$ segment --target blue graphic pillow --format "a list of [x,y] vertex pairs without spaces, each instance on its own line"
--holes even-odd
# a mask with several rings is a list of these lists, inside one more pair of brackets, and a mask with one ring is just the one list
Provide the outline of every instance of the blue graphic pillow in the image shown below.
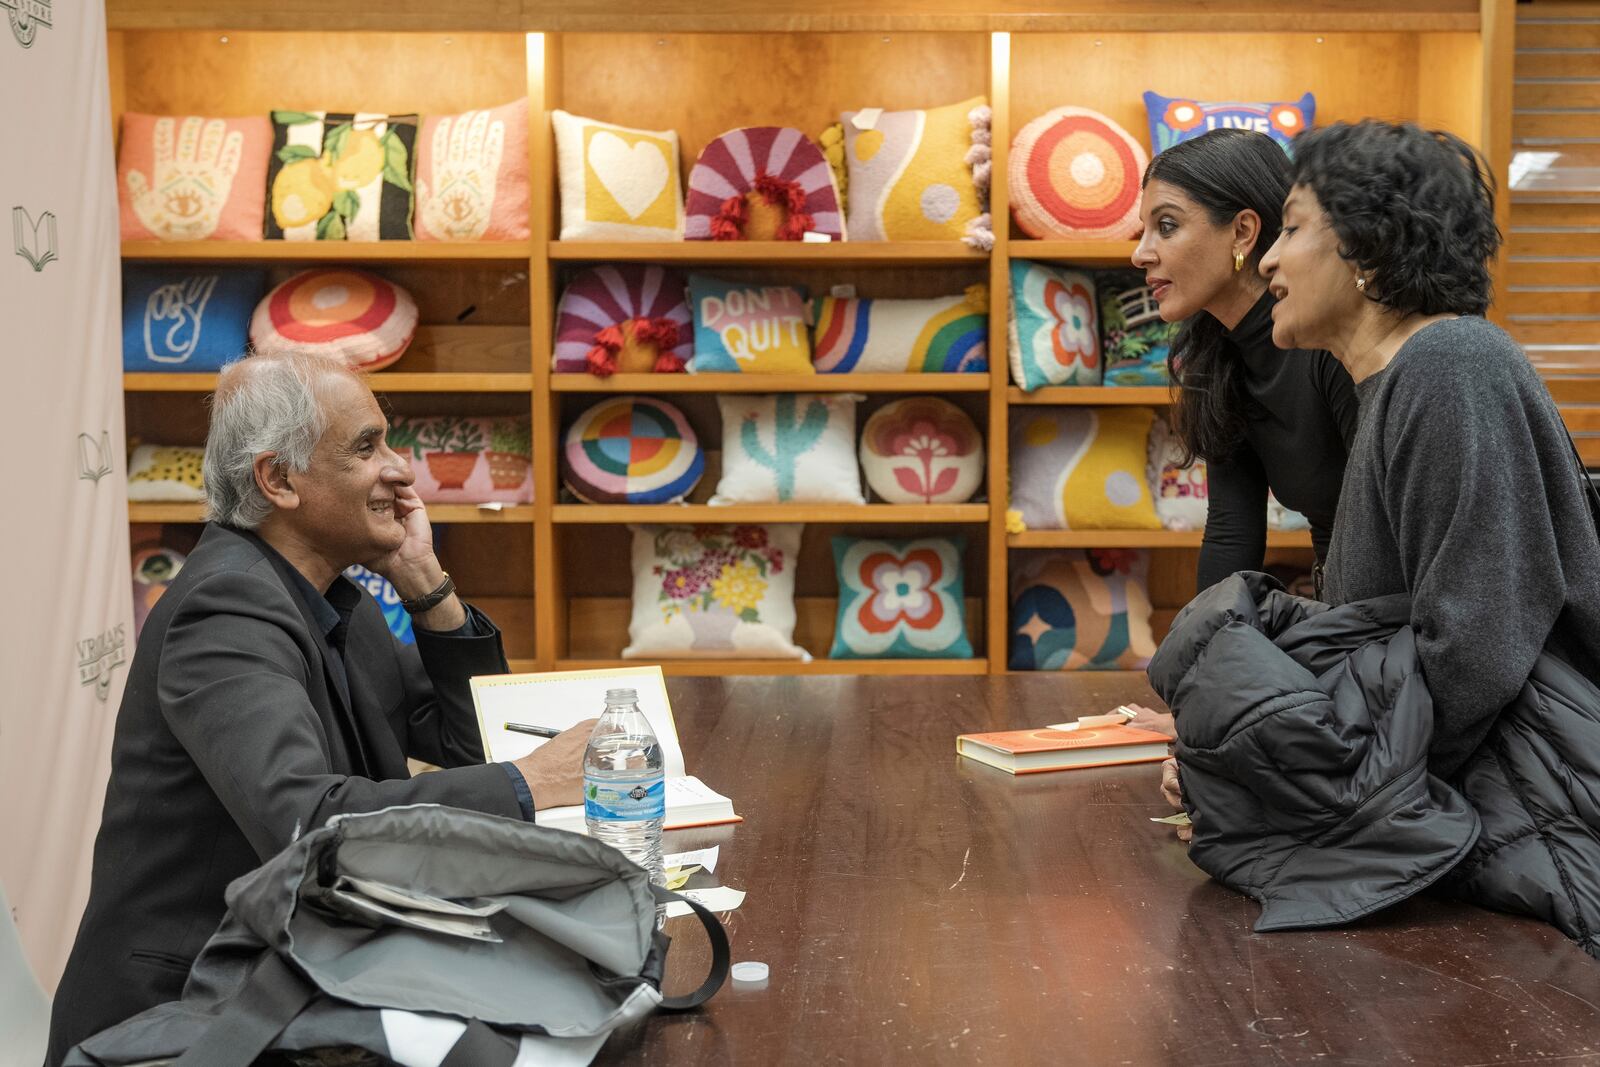
[[1111,274],[1099,278],[1099,302],[1102,337],[1103,384],[1107,386],[1156,386],[1169,384],[1167,361],[1171,343],[1180,325],[1163,321],[1151,292],[1136,274]]
[[689,297],[694,323],[694,354],[690,368],[692,373],[750,373],[813,374],[806,290],[793,287],[730,283],[695,274],[689,278]]
[[1102,384],[1102,355],[1095,281],[1088,272],[1014,259],[1010,264],[1011,287],[1010,316],[1008,323],[1009,358],[1013,381],[1026,392],[1046,386],[1090,386]]
[[962,558],[965,538],[927,538],[905,541],[836,537],[831,541],[839,584],[838,612],[831,659],[896,658],[972,658],[973,650],[967,635]]
[[123,272],[123,326],[124,368],[128,371],[204,372],[217,370],[246,352],[250,318],[266,288],[266,271],[256,269],[191,267],[130,267]]
[[372,595],[379,605],[392,634],[403,644],[414,644],[415,640],[410,617],[401,604],[401,597],[388,580],[356,563],[344,571],[345,576]]
[[1153,153],[1157,154],[1175,144],[1201,135],[1214,129],[1237,128],[1263,133],[1277,141],[1289,152],[1292,138],[1312,126],[1315,112],[1315,97],[1308,91],[1298,101],[1265,103],[1235,102],[1206,102],[1180,97],[1167,97],[1147,90],[1144,94]]

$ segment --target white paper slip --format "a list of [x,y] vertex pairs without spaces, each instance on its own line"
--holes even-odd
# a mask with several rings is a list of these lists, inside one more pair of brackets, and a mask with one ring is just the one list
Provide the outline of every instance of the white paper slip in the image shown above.
[[341,874],[335,882],[336,889],[353,891],[384,904],[403,909],[427,911],[443,915],[461,917],[487,917],[498,913],[506,907],[505,901],[479,898],[457,901],[439,897],[412,889]]
[[668,869],[698,865],[710,873],[714,873],[719,858],[720,846],[715,846],[695,851],[663,855],[663,866]]
[[[694,776],[666,778],[665,787],[665,829],[680,829],[743,821],[734,811],[732,801],[711,789]],[[587,833],[583,805],[538,810],[534,816],[537,825],[581,833]]]
[[471,940],[500,943],[502,938],[493,931],[486,918],[471,916],[450,916],[415,910],[392,908],[361,894],[346,890],[335,889],[330,891],[330,897],[348,910],[371,917],[381,923],[390,923],[417,929]]
[[[693,900],[710,911],[719,913],[735,910],[741,905],[746,896],[745,892],[725,886],[718,886],[705,889],[679,891],[681,896]],[[669,918],[690,915],[692,911],[688,904],[678,901],[668,903],[665,914]]]

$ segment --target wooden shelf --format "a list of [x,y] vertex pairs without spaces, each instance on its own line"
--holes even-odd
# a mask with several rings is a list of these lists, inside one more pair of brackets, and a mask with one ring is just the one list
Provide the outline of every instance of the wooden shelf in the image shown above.
[[[478,392],[501,393],[532,392],[532,373],[390,373],[381,371],[368,376],[366,380],[375,393],[407,393]],[[218,375],[214,373],[133,372],[124,374],[124,391],[129,392],[209,392],[215,389]]]
[[1168,386],[1090,386],[1086,387],[1044,387],[1028,393],[1014,386],[1007,389],[1007,398],[1010,403],[1024,405],[1082,405],[1105,406],[1118,405],[1167,406],[1173,402]]
[[761,374],[709,373],[705,374],[617,374],[605,379],[586,374],[555,374],[550,378],[553,392],[606,393],[710,392],[715,393],[859,392],[874,393],[924,392],[930,393],[988,392],[991,377],[986,373],[834,374]]
[[[1007,545],[1013,548],[1200,548],[1204,534],[1198,531],[1188,532],[1161,530],[1030,530],[1022,533],[1007,535]],[[1311,548],[1312,543],[1309,531],[1269,531],[1266,544],[1270,548]]]
[[[495,523],[528,524],[533,522],[534,508],[530,505],[506,506],[498,510],[470,505],[433,504],[427,507],[430,522],[456,524],[484,524]],[[195,503],[149,503],[129,502],[129,522],[154,523],[200,523],[205,521],[203,505]]]
[[553,519],[556,524],[689,523],[718,524],[753,523],[856,523],[980,524],[989,522],[990,510],[987,504],[934,505],[850,504],[795,504],[713,506],[709,505],[612,505],[560,504],[553,507]]
[[962,264],[985,265],[989,259],[988,253],[973,250],[958,242],[933,241],[919,242],[724,242],[702,241],[664,242],[554,242],[549,243],[549,258],[554,261],[579,262],[640,262],[694,265],[774,265],[797,266],[813,265],[902,266]]
[[[664,674],[672,676],[767,675],[889,675],[914,676],[945,675],[982,675],[988,673],[989,666],[987,658],[965,659],[889,659],[835,660],[823,658],[806,662],[774,659],[682,660],[658,661]],[[629,666],[654,665],[648,660],[569,659],[557,661],[555,670],[611,669]]]
[[1123,267],[1132,269],[1131,258],[1137,243],[1133,241],[1072,241],[1020,239],[1009,242],[1010,258],[1061,262],[1098,267]]
[[533,252],[532,242],[430,242],[426,241],[326,242],[264,240],[260,241],[203,241],[191,242],[127,241],[122,243],[121,254],[124,260],[181,261],[234,261],[243,262],[284,261],[391,262],[408,264],[420,261],[510,263],[526,266]]

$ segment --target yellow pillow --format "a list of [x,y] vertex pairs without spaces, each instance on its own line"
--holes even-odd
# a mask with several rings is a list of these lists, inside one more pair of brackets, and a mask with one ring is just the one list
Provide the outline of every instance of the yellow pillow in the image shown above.
[[1154,416],[1150,409],[1135,407],[1043,407],[1027,410],[1012,422],[1010,447],[1011,507],[1019,512],[1027,529],[1161,529],[1147,480],[1147,447]]
[[701,275],[690,275],[688,291],[694,323],[694,354],[690,368],[692,373],[725,373],[814,374],[806,290],[795,287],[732,283]]
[[672,241],[683,238],[684,210],[680,179],[678,135],[673,131],[652,131],[629,128],[580,117],[558,110],[552,114],[557,144],[559,180],[562,208],[560,240],[605,240]]
[[947,240],[992,241],[986,207],[989,176],[989,110],[982,96],[959,103],[920,111],[886,112],[874,109],[844,113],[843,122],[848,170],[848,232],[851,240]]

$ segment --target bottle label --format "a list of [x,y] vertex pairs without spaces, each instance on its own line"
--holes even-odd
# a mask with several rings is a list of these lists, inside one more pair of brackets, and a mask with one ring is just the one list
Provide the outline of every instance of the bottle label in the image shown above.
[[648,778],[599,780],[586,778],[584,790],[586,818],[601,821],[636,821],[663,818],[665,811],[665,781],[661,776]]

